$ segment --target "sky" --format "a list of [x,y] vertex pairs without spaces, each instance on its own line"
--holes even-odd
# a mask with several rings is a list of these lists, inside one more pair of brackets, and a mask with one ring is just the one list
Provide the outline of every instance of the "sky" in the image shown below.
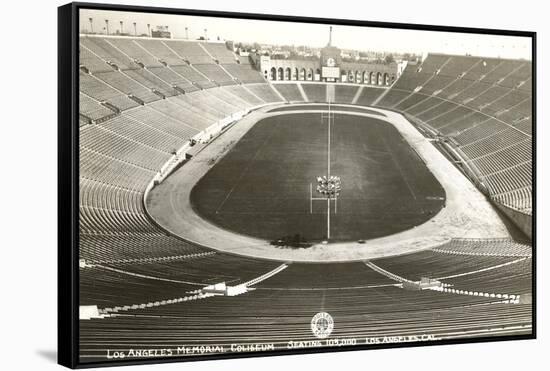
[[[93,10],[82,9],[80,19],[80,32],[90,31],[89,18],[92,18],[93,32],[104,32],[105,19],[109,20],[110,34],[120,29],[119,21],[124,21],[124,32],[134,33],[133,22],[136,22],[137,34],[147,34],[147,23],[151,24],[151,30],[159,25],[168,26],[173,38],[186,38],[185,28],[188,28],[189,39],[196,39],[205,34],[204,29],[207,29],[207,37],[213,41],[219,36],[221,40],[231,40],[237,42],[253,42],[282,45],[306,45],[312,47],[322,47],[327,45],[330,25],[324,24],[237,19],[129,12]],[[332,45],[345,49],[351,49],[367,51],[381,51],[423,54],[427,52],[464,55],[463,54],[491,57],[532,59],[531,39],[526,37],[473,34],[366,27],[333,25]]]

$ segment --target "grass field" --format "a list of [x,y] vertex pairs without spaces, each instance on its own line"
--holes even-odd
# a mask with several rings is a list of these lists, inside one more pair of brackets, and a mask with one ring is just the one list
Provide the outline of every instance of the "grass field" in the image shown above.
[[[309,241],[319,241],[326,237],[326,201],[313,201],[313,213],[310,213],[309,188],[318,176],[327,173],[327,126],[319,113],[301,113],[269,117],[258,122],[194,187],[191,194],[191,203],[198,214],[223,228],[239,233],[270,240],[289,235],[299,234]],[[396,233],[423,223],[435,215],[444,205],[445,191],[414,151],[391,124],[377,119],[337,113],[332,127],[331,174],[341,176],[342,191],[338,201],[338,212],[331,214],[331,240],[340,241],[375,238]]]

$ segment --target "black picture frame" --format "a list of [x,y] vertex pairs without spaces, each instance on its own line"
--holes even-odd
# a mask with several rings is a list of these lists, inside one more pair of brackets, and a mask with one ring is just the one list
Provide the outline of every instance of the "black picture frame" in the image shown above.
[[[58,319],[58,363],[69,368],[84,368],[106,366],[115,366],[252,357],[378,349],[502,341],[536,339],[537,326],[536,241],[536,148],[537,52],[536,32],[494,29],[441,26],[418,24],[378,22],[355,20],[305,17],[167,8],[75,2],[58,7]],[[532,170],[533,209],[532,214],[532,334],[482,337],[406,343],[369,344],[339,347],[326,347],[314,349],[297,349],[277,351],[231,353],[202,356],[194,356],[132,360],[105,361],[86,363],[79,362],[79,300],[79,258],[78,254],[79,238],[79,134],[79,62],[78,58],[79,32],[79,12],[82,9],[120,11],[246,19],[373,27],[463,33],[478,33],[492,35],[519,36],[531,38],[532,56],[532,120],[533,124],[532,147],[533,151]]]

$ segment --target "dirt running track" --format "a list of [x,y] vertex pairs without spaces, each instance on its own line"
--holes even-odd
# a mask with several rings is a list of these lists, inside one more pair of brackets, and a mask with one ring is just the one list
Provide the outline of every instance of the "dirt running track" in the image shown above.
[[[213,167],[212,158],[218,161],[259,121],[267,117],[287,114],[291,111],[266,113],[274,107],[270,106],[253,112],[245,117],[206,147],[192,159],[150,192],[146,203],[147,211],[156,222],[168,231],[185,239],[213,249],[236,254],[283,261],[318,262],[336,262],[365,260],[417,251],[437,246],[453,238],[500,238],[511,237],[505,225],[489,202],[465,176],[456,168],[424,137],[399,113],[373,108],[369,109],[385,114],[387,119],[381,116],[349,111],[338,111],[337,107],[333,107],[333,112],[369,117],[386,121],[392,124],[424,161],[429,169],[446,191],[446,206],[432,218],[417,227],[383,237],[370,239],[363,244],[355,242],[339,242],[327,244],[318,244],[306,249],[290,249],[271,246],[267,240],[240,234],[221,228],[204,219],[193,210],[190,198],[192,187]],[[317,112],[313,110],[298,110],[293,112],[308,113]]]

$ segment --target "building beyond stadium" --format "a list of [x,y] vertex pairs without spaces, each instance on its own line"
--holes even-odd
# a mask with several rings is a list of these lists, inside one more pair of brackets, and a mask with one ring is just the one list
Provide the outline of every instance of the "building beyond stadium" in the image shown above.
[[394,62],[388,63],[376,63],[360,61],[352,62],[342,60],[340,49],[332,45],[331,35],[327,46],[321,49],[319,60],[279,59],[273,59],[269,56],[263,56],[257,55],[255,63],[261,70],[266,80],[275,81],[313,81],[332,82],[353,83],[380,86],[390,86],[397,78],[399,69],[398,64]]

